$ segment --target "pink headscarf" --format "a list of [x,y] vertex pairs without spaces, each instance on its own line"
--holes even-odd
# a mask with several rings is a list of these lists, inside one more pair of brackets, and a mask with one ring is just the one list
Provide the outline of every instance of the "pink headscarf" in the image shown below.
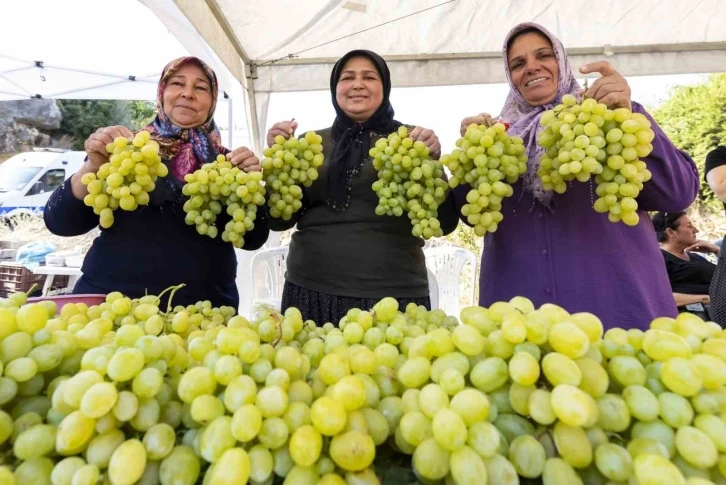
[[[535,198],[547,207],[550,203],[554,192],[544,190],[541,181],[537,175],[540,157],[546,151],[537,144],[537,135],[544,128],[538,123],[544,111],[551,109],[561,102],[563,96],[567,94],[577,95],[580,86],[575,79],[565,50],[560,40],[540,25],[535,23],[521,23],[513,28],[505,38],[503,49],[503,59],[507,80],[510,86],[510,92],[506,100],[500,116],[504,121],[510,123],[508,133],[523,138],[529,159],[527,171],[523,176],[523,186],[525,191],[532,193]],[[559,69],[557,94],[550,104],[539,106],[532,106],[527,103],[511,80],[511,75],[508,63],[507,45],[512,37],[523,30],[535,28],[550,40],[557,60]]]

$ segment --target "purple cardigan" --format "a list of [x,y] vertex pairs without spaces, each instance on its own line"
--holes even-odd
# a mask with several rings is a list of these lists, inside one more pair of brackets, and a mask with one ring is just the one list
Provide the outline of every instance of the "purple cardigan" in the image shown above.
[[[514,185],[514,195],[503,202],[502,211],[504,218],[496,232],[485,235],[480,275],[480,305],[488,306],[497,301],[506,301],[515,296],[524,296],[532,300],[536,307],[546,303],[555,303],[570,312],[592,312],[601,319],[606,329],[614,327],[646,329],[654,318],[661,316],[676,317],[677,311],[665,267],[648,211],[665,211],[672,212],[684,210],[695,200],[699,186],[698,170],[690,157],[676,148],[641,105],[633,102],[633,110],[649,116],[655,135],[652,154],[644,160],[653,176],[638,197],[640,223],[634,227],[609,222],[606,214],[597,214],[592,207],[596,183],[572,182],[565,194],[555,194],[551,209],[535,201],[531,194],[523,194],[521,181]],[[466,186],[454,191],[460,208],[465,203]]]

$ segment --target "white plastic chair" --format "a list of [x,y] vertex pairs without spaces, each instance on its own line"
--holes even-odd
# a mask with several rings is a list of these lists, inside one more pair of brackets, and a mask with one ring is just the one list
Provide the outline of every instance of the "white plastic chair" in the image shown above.
[[439,290],[438,283],[436,277],[432,271],[427,267],[427,271],[429,290],[429,294],[431,306],[431,310],[434,310],[438,308],[439,296]]
[[[248,284],[250,284],[252,289],[252,297],[248,307],[248,316],[252,316],[254,311],[254,305],[256,302],[265,304],[273,307],[279,310],[281,307],[281,301],[285,281],[286,261],[289,249],[289,246],[285,245],[261,250],[253,256],[249,266]],[[260,266],[263,266],[264,272],[259,271]]]
[[444,310],[447,314],[458,318],[462,305],[461,299],[462,295],[461,288],[463,269],[468,262],[471,268],[471,290],[467,292],[465,306],[475,304],[476,300],[475,292],[477,273],[477,259],[475,254],[467,249],[451,246],[444,246],[424,249],[427,266],[434,275],[438,286],[438,307]]

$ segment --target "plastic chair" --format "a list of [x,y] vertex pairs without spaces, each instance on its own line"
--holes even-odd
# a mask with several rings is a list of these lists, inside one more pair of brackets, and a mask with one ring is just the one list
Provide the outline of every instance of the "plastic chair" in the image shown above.
[[[289,250],[289,246],[285,245],[261,250],[253,256],[249,266],[248,284],[251,284],[252,292],[252,297],[248,306],[248,315],[252,317],[254,310],[254,304],[257,302],[280,309],[282,296],[285,280],[286,264],[286,260]],[[257,271],[260,265],[264,266],[264,273]]]
[[445,311],[448,315],[458,317],[462,308],[461,297],[461,291],[462,273],[465,265],[469,262],[471,269],[471,292],[467,291],[467,301],[464,306],[475,304],[476,300],[475,292],[477,273],[477,259],[475,254],[467,249],[450,246],[444,246],[424,249],[427,267],[434,273],[438,287],[438,307]]
[[427,271],[429,290],[429,294],[431,306],[431,310],[434,310],[438,308],[439,296],[439,289],[437,280],[435,274],[427,266]]

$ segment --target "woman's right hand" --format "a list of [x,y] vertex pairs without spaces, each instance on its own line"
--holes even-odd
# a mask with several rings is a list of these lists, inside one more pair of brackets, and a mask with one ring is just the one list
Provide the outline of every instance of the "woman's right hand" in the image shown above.
[[465,118],[461,123],[460,130],[461,137],[465,136],[468,127],[472,124],[485,125],[490,126],[494,124],[492,117],[487,113],[481,113],[477,115]]
[[133,138],[132,132],[125,126],[118,125],[116,126],[104,127],[100,128],[88,137],[84,144],[85,150],[88,156],[88,162],[95,173],[102,165],[108,161],[110,155],[106,149],[106,145],[113,142],[115,138],[120,137]]
[[283,121],[275,124],[270,128],[267,134],[267,142],[270,147],[275,144],[275,137],[279,135],[283,136],[286,139],[288,139],[295,134],[294,133],[298,126],[298,123],[295,121]]

